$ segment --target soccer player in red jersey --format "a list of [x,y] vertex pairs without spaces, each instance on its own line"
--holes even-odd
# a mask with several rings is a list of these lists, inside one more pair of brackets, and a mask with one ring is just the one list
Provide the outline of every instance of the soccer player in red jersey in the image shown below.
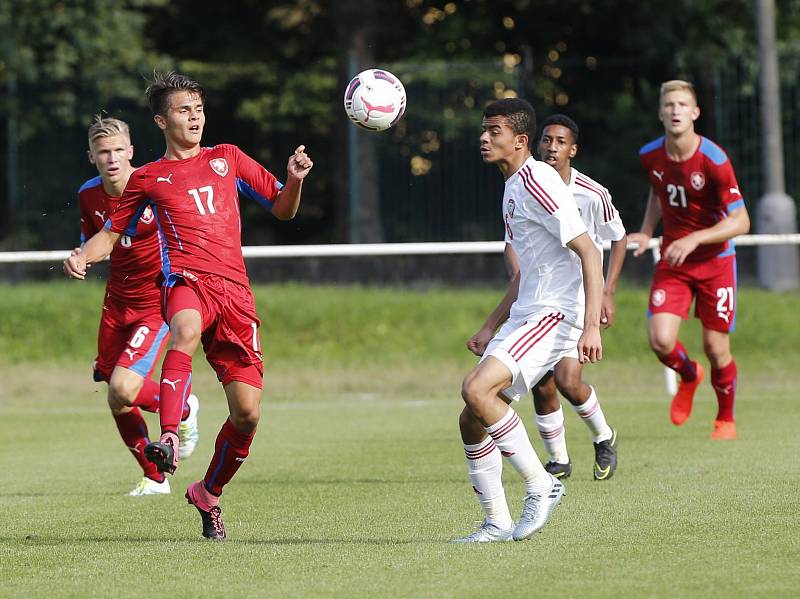
[[[109,274],[98,335],[98,353],[94,365],[94,379],[108,383],[108,403],[123,441],[143,470],[144,477],[129,494],[135,496],[170,493],[170,483],[144,455],[144,449],[149,442],[147,425],[140,411],[159,412],[159,386],[150,376],[169,338],[169,331],[160,314],[160,290],[155,281],[160,271],[159,240],[153,213],[148,207],[131,226],[131,235],[126,234],[111,253]],[[99,176],[85,182],[78,191],[82,243],[110,224],[109,217],[112,205],[122,193],[134,169],[130,162],[133,154],[128,125],[119,119],[97,117],[88,130],[89,145],[88,158],[97,168]],[[197,441],[197,400],[193,395],[184,410],[181,423],[182,457],[189,457]]]
[[203,87],[185,75],[157,72],[146,93],[156,123],[165,135],[167,149],[164,158],[135,170],[112,216],[112,225],[93,237],[71,263],[73,277],[84,277],[86,263],[95,262],[107,253],[131,222],[151,206],[163,240],[161,248],[162,312],[172,335],[171,347],[163,361],[161,381],[161,439],[146,448],[146,454],[162,472],[174,472],[178,461],[178,424],[181,407],[191,391],[192,357],[201,341],[208,360],[223,386],[230,412],[217,437],[215,451],[204,479],[188,486],[186,498],[201,514],[204,537],[221,540],[226,536],[218,497],[248,455],[260,416],[260,404],[263,373],[262,348],[258,332],[260,323],[242,257],[239,191],[256,198],[279,219],[293,219],[300,204],[302,182],[314,164],[300,145],[288,160],[286,185],[281,185],[274,176],[235,146],[226,144],[204,149],[200,144],[205,120]]
[[712,439],[736,439],[734,401],[737,382],[736,364],[731,353],[729,335],[734,330],[736,305],[736,262],[732,237],[749,232],[750,221],[730,160],[720,147],[695,132],[694,123],[700,113],[694,88],[688,81],[672,80],[661,85],[659,117],[663,124],[665,135],[643,146],[639,156],[652,188],[640,232],[629,235],[628,240],[640,245],[633,255],[639,256],[645,251],[659,221],[663,220],[662,258],[656,267],[650,294],[648,332],[650,345],[660,361],[680,374],[679,388],[671,403],[671,420],[676,425],[682,425],[690,415],[695,391],[705,377],[703,367],[689,357],[678,336],[681,320],[687,318],[692,299],[696,297],[695,314],[702,322],[704,350],[711,364],[711,382],[718,400],[718,409]]

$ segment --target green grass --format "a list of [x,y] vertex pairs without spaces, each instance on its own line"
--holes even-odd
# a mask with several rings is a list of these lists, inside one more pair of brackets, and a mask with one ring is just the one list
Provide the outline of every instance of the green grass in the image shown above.
[[[586,370],[620,436],[620,469],[612,481],[591,481],[592,448],[580,420],[567,409],[567,435],[575,471],[567,483],[567,496],[544,531],[528,542],[476,547],[452,546],[447,541],[468,531],[481,514],[468,485],[457,427],[460,379],[473,363],[462,344],[497,298],[497,292],[448,290],[421,292],[345,288],[273,287],[259,289],[258,300],[273,358],[267,366],[263,420],[249,458],[222,498],[230,540],[216,545],[200,539],[198,514],[181,498],[186,485],[203,475],[226,410],[221,392],[204,360],[196,360],[195,390],[201,398],[201,441],[195,456],[180,465],[170,497],[126,498],[139,476],[107,412],[103,387],[88,380],[101,288],[88,284],[0,286],[0,377],[0,466],[4,483],[0,489],[0,593],[2,597],[60,596],[130,597],[162,593],[177,597],[328,596],[456,597],[515,596],[677,597],[794,596],[800,586],[797,496],[800,489],[796,345],[790,349],[798,296],[743,292],[735,346],[741,367],[737,411],[741,439],[729,444],[709,440],[715,402],[709,385],[702,385],[693,417],[680,429],[669,424],[661,366],[648,354],[643,329],[643,292],[632,289],[621,292],[618,324],[604,337],[609,359]],[[521,510],[522,485],[508,466],[504,477],[512,512]],[[517,406],[539,450],[529,400]],[[694,327],[684,336],[690,349],[698,347]]]

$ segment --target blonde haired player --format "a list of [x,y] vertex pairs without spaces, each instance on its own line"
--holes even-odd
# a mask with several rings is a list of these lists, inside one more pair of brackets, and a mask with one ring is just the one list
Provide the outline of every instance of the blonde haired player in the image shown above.
[[[528,101],[506,98],[489,104],[484,111],[480,148],[484,162],[497,164],[505,180],[502,211],[506,242],[516,253],[520,268],[506,294],[478,332],[467,343],[468,348],[483,359],[464,379],[461,393],[466,405],[458,419],[471,483],[486,516],[478,531],[454,541],[462,543],[524,540],[543,528],[564,494],[564,485],[545,470],[533,449],[522,421],[509,404],[523,395],[564,356],[575,356],[582,362],[600,360],[603,354],[599,330],[602,286],[601,258],[581,219],[572,194],[553,168],[532,158],[530,146],[535,124],[535,113]],[[524,508],[516,526],[511,517],[502,482],[502,459],[506,457],[525,482]]]
[[[147,211],[127,230],[123,241],[111,252],[109,273],[98,334],[98,353],[94,365],[94,379],[108,383],[108,403],[123,441],[143,470],[143,478],[129,494],[135,496],[166,494],[170,492],[169,482],[144,455],[144,449],[150,442],[147,425],[140,411],[158,412],[159,408],[159,385],[150,377],[169,338],[169,331],[160,314],[160,291],[155,280],[160,270],[159,237],[152,211]],[[127,123],[118,119],[97,116],[88,130],[88,161],[97,168],[99,175],[85,182],[77,192],[81,221],[81,244],[110,224],[110,215],[135,169],[131,164],[134,152]],[[180,429],[184,457],[191,455],[198,441],[197,420],[199,405],[196,397],[191,396],[183,411]]]
[[674,425],[682,425],[691,413],[695,391],[705,377],[702,365],[691,359],[678,338],[681,320],[688,318],[690,305],[695,299],[695,314],[702,322],[704,350],[711,364],[711,383],[717,396],[718,410],[712,434],[712,439],[731,440],[737,437],[734,409],[737,374],[736,364],[731,353],[729,333],[734,330],[736,307],[736,259],[732,238],[749,230],[750,220],[733,168],[725,152],[710,140],[697,134],[694,125],[700,113],[693,84],[682,80],[671,80],[661,85],[659,116],[664,128],[664,135],[640,148],[640,159],[650,184],[650,192],[641,230],[627,238],[640,246],[633,254],[638,257],[645,251],[659,221],[664,220],[661,259],[656,268],[650,293],[648,332],[650,346],[661,362],[678,373],[681,379],[669,412]]

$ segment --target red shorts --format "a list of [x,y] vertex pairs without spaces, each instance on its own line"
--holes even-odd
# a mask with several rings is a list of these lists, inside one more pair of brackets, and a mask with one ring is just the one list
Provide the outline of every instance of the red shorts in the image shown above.
[[[202,318],[202,343],[207,360],[215,371],[220,382],[225,385],[232,381],[239,381],[261,389],[263,382],[263,362],[259,332],[260,321],[256,313],[255,302],[250,288],[216,275],[181,276],[171,275],[172,286],[162,287],[162,313],[168,322],[179,310],[190,308],[200,311]],[[194,293],[186,293],[187,288]]]
[[98,352],[94,366],[94,377],[96,381],[109,381],[114,367],[120,366],[131,370],[145,378],[149,377],[154,368],[161,353],[169,339],[169,330],[162,317],[157,304],[150,307],[137,307],[122,303],[106,296],[98,333]]
[[664,313],[673,313],[687,320],[692,299],[696,297],[695,316],[700,319],[704,328],[726,333],[733,332],[735,325],[736,291],[736,267],[735,254],[696,263],[685,263],[679,267],[670,266],[663,260],[657,264],[652,284],[649,302],[649,314]]

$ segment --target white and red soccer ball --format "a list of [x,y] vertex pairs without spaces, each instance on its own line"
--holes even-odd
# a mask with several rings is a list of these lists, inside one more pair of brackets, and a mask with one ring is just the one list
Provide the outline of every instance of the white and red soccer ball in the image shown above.
[[356,76],[352,79],[345,90],[344,101],[345,111],[354,124],[365,129],[376,131],[386,130],[396,124],[403,116],[406,105],[406,95],[404,87],[400,80],[393,74],[383,69],[367,69]]

